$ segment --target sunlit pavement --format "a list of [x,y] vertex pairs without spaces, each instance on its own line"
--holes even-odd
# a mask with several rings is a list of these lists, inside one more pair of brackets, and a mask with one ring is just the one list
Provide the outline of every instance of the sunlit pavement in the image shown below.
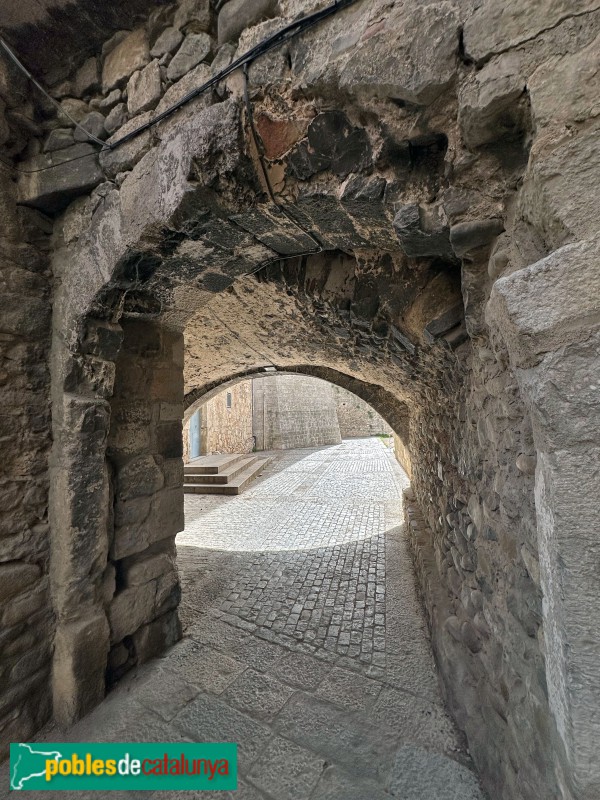
[[[181,612],[185,638],[165,655],[129,674],[100,707],[65,734],[46,731],[48,741],[236,741],[239,746],[240,782],[238,792],[159,792],[160,797],[251,800],[458,800],[479,800],[482,796],[461,739],[444,708],[438,686],[424,618],[416,596],[412,566],[402,524],[401,489],[409,483],[390,450],[380,439],[361,439],[328,448],[280,452],[263,475],[240,497],[186,496],[186,528],[177,541],[183,592]],[[127,792],[123,796],[153,797],[153,792]],[[44,792],[44,798],[69,794]]]

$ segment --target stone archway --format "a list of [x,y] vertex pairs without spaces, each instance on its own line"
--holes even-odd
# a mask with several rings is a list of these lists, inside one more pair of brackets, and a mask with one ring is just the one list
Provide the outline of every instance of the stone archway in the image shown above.
[[303,375],[321,380],[342,388],[352,393],[369,405],[390,425],[409,454],[409,423],[408,408],[390,393],[378,386],[367,384],[360,380],[334,370],[313,365],[288,366],[281,371],[270,366],[267,371],[252,371],[232,376],[215,386],[211,385],[193,389],[185,395],[184,423],[202,406],[228,388],[252,378],[277,375]]
[[[541,29],[543,15],[489,2],[412,6],[363,1],[250,69],[248,92],[261,149],[252,135],[240,77],[116,150],[105,152],[65,195],[54,191],[51,177],[61,171],[60,157],[44,154],[36,137],[20,179],[20,203],[55,214],[79,193],[54,226],[52,388],[54,446],[51,467],[51,581],[56,620],[54,717],[65,723],[83,714],[104,695],[106,654],[122,644],[116,631],[150,654],[176,637],[176,590],[167,549],[154,548],[177,528],[179,436],[185,393],[273,363],[282,370],[299,365],[347,375],[356,386],[409,408],[415,494],[428,524],[432,583],[443,588],[428,606],[449,705],[469,737],[476,761],[502,796],[592,798],[598,793],[597,731],[599,633],[590,622],[598,605],[591,505],[582,494],[596,476],[596,438],[591,425],[598,293],[594,294],[597,224],[586,208],[597,193],[595,127],[589,85],[576,81],[576,58],[592,66],[600,22],[590,4],[576,14],[552,7],[552,27]],[[210,68],[204,63],[178,84],[160,77],[156,108],[180,96]],[[135,34],[143,45],[170,21],[168,10],[143,23]],[[271,22],[243,33],[242,48],[259,39]],[[294,14],[299,5],[287,1],[281,13]],[[136,570],[153,579],[136,584]],[[147,608],[161,624],[148,626]],[[566,40],[578,53],[564,56]]]

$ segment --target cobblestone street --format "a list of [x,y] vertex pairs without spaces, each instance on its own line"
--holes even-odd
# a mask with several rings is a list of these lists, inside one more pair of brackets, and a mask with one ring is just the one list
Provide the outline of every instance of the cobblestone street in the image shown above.
[[[416,597],[411,560],[402,524],[401,491],[409,482],[383,441],[365,438],[326,448],[280,452],[258,480],[240,497],[186,496],[186,528],[177,541],[183,592],[181,612],[185,638],[165,655],[129,674],[100,707],[61,737],[69,741],[233,741],[239,744],[240,782],[238,792],[137,793],[141,797],[163,796],[255,800],[478,800],[483,796],[458,732],[446,712],[440,696],[423,614]],[[50,729],[46,740],[60,741],[60,735]]]

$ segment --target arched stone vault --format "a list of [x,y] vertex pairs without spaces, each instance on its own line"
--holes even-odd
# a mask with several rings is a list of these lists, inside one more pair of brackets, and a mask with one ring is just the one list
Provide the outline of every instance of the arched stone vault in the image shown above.
[[185,395],[184,421],[188,420],[198,408],[229,387],[248,379],[268,375],[293,375],[300,374],[326,381],[347,390],[366,402],[381,415],[408,448],[409,417],[407,404],[399,402],[395,396],[379,387],[325,367],[299,364],[269,372],[252,370],[238,374],[216,384],[206,384],[193,390]]
[[[595,800],[599,791],[600,636],[593,496],[598,472],[597,410],[598,228],[590,209],[600,186],[593,72],[600,34],[600,12],[589,1],[575,15],[566,3],[447,2],[432,4],[363,0],[250,67],[248,91],[257,139],[253,137],[240,74],[125,145],[79,163],[67,191],[53,183],[61,162],[34,140],[27,152],[10,138],[11,155],[23,153],[17,195],[28,236],[40,222],[32,208],[55,217],[50,253],[54,281],[51,359],[53,434],[50,507],[50,591],[56,619],[54,646],[54,717],[63,724],[78,718],[103,698],[108,679],[171,643],[179,636],[173,539],[182,521],[181,421],[185,405],[224,382],[268,366],[334,379],[372,404],[410,443],[415,493],[431,532],[419,545],[420,580],[446,696],[488,786],[501,798]],[[159,73],[159,112],[212,73],[202,62],[177,82]],[[134,34],[146,42],[195,4],[155,9]],[[35,17],[49,83],[62,73],[51,54],[55,29]],[[242,32],[239,54],[284,22],[274,17]],[[281,17],[309,10],[313,3],[280,0]],[[149,109],[125,123],[115,137],[152,118]],[[103,11],[106,37],[122,22]],[[14,42],[33,32],[15,22]],[[11,259],[32,259],[11,242]],[[52,114],[41,104],[36,111],[45,122]],[[592,78],[579,81],[582,64]]]

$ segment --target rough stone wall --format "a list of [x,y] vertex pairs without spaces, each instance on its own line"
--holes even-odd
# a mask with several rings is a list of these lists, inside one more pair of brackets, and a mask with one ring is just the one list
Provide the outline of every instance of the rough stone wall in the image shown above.
[[181,422],[183,414],[182,379],[182,337],[152,322],[123,322],[123,344],[116,363],[116,379],[111,405],[111,425],[107,453],[114,495],[114,532],[111,537],[106,574],[106,604],[110,633],[110,651],[108,657],[109,682],[116,680],[134,664],[143,662],[177,640],[181,634],[176,610],[180,594],[175,557],[175,535],[184,527],[182,482],[183,474]]
[[[221,453],[251,453],[254,446],[252,430],[252,381],[248,380],[234,385],[213,397],[200,407],[201,455]],[[189,419],[184,428],[184,445],[183,450],[185,463],[189,462]],[[227,405],[227,393],[231,394],[231,407]]]
[[271,450],[326,446],[341,443],[341,438],[333,387],[323,382],[319,382],[315,391],[315,379],[296,376],[271,376],[253,380],[253,425],[257,450]]
[[[50,446],[50,420],[48,351],[50,342],[51,301],[52,280],[49,256],[51,221],[34,210],[16,207],[16,186],[9,168],[0,164],[0,449],[2,455],[0,470],[0,759],[11,742],[27,739],[45,722],[51,712],[49,676],[53,635],[53,617],[49,591],[48,458]],[[10,86],[0,78],[0,160],[26,146],[26,139],[15,121],[13,109],[22,101],[23,83],[17,78]]]
[[[226,390],[215,398],[209,401],[202,410],[202,452],[207,454],[214,453],[251,453],[254,445],[252,430],[252,381],[245,381]],[[227,393],[231,393],[231,407],[227,406]]]
[[356,438],[380,435],[392,436],[392,430],[378,413],[359,398],[340,387],[332,386],[336,405],[341,438]]
[[[424,519],[421,539],[415,543],[424,600],[429,611],[434,647],[451,709],[468,736],[471,752],[487,777],[489,786],[503,787],[507,797],[533,797],[541,773],[548,784],[549,797],[558,793],[556,778],[552,777],[554,756],[547,742],[552,741],[553,720],[548,705],[544,672],[542,611],[533,491],[535,461],[530,420],[520,400],[513,376],[488,353],[488,359],[475,358],[466,384],[437,406],[433,397],[427,412],[414,416],[411,427],[411,461],[414,492]],[[499,761],[489,749],[489,736],[508,756]],[[460,430],[452,432],[449,418],[455,414],[465,421]]]
[[395,433],[393,434],[394,444],[394,451],[396,458],[410,479],[412,477],[412,469],[410,452],[404,441]]

